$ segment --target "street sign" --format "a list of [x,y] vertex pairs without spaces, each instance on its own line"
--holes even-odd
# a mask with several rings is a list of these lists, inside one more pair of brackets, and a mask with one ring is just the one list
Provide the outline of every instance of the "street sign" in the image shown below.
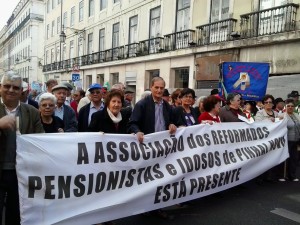
[[73,82],[81,80],[80,79],[80,74],[74,73],[72,73],[72,80]]

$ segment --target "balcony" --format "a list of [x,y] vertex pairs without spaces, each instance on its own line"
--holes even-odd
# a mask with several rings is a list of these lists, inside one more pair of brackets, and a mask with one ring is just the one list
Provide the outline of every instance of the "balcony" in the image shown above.
[[165,51],[172,51],[174,50],[187,48],[196,45],[196,34],[195,30],[184,30],[186,31],[182,31],[170,34],[164,36],[164,47]]
[[263,10],[241,15],[241,38],[248,38],[260,36],[273,34],[292,31],[296,30],[296,18],[297,10],[300,6],[297,4],[292,3],[288,4]]
[[199,26],[195,27],[197,28],[197,38],[198,36],[197,44],[201,46],[216,43],[227,41],[231,40],[231,33],[236,30],[236,26],[237,20],[232,18],[227,19]]

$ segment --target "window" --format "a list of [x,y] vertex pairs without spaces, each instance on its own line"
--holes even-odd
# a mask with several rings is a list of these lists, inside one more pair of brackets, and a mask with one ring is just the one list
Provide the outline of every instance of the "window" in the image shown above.
[[119,83],[119,73],[112,73],[110,77],[112,85],[118,83]]
[[138,16],[135,16],[129,19],[129,41],[130,45],[132,43],[136,43],[137,41],[137,30],[138,20]]
[[119,46],[119,23],[115,23],[117,24],[113,24],[113,32],[112,36],[113,34],[112,39],[112,47],[114,48]]
[[70,23],[70,27],[74,26],[75,12],[75,7],[74,5],[71,9]]
[[55,26],[55,21],[53,19],[52,24],[51,31],[51,35],[53,38],[54,34]]
[[57,19],[57,34],[61,33],[60,32],[61,26],[60,28],[61,24],[60,26],[61,21],[61,17],[59,16]]
[[71,40],[70,42],[70,46],[69,57],[70,59],[74,58],[74,40]]
[[177,32],[181,31],[186,30],[189,28],[189,24],[190,10],[190,0],[177,0],[177,21],[176,30]]
[[60,60],[60,48],[59,44],[56,48],[56,61],[59,62]]
[[67,12],[64,12],[63,19],[63,26],[64,30],[66,30],[67,20]]
[[50,6],[51,0],[48,0],[47,3],[47,13],[51,12],[50,11]]
[[160,37],[160,18],[161,8],[159,5],[159,7],[152,9],[151,8],[150,15],[150,38]]
[[83,0],[79,2],[79,22],[83,21],[84,15],[84,1]]
[[87,52],[88,54],[92,54],[93,50],[93,33],[89,33],[91,34],[88,34],[88,41]]
[[47,24],[46,36],[48,40],[49,39],[50,31],[50,26],[51,25]]
[[61,2],[61,0],[57,0],[57,1],[58,6]]
[[99,51],[104,51],[105,49],[105,29],[101,29],[99,32]]
[[107,6],[107,0],[100,0],[100,11],[106,8]]
[[189,68],[181,68],[179,69],[175,69],[175,87],[178,88],[188,88],[189,78]]
[[52,0],[52,9],[56,8],[55,7],[55,0]]
[[120,0],[113,0],[114,3],[116,3],[120,2]]
[[52,48],[51,51],[51,63],[53,63],[55,59],[54,54],[54,48]]
[[231,0],[212,0],[211,5],[212,6],[211,11],[211,22],[215,22],[221,20],[228,19],[229,17],[229,1]]
[[89,17],[94,16],[94,0],[89,0]]

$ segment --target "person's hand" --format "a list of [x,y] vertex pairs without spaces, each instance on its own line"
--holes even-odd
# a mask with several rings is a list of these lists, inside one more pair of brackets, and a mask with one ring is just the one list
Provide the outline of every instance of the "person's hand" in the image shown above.
[[63,133],[65,131],[61,128],[59,128],[58,131],[59,133]]
[[1,118],[0,119],[0,129],[9,129],[14,130],[15,128],[16,121],[15,117],[10,115],[7,115]]
[[134,135],[136,135],[137,139],[140,143],[143,143],[144,137],[144,133],[140,132],[138,132]]
[[177,128],[174,124],[170,124],[169,127],[169,132],[170,134],[174,134],[176,132]]

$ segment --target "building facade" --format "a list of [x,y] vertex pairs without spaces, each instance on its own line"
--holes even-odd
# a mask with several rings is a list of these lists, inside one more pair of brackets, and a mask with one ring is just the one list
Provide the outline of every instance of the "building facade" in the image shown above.
[[[219,62],[226,61],[269,62],[271,69],[270,74],[274,75],[287,74],[300,74],[300,57],[298,53],[300,49],[300,25],[298,11],[300,0],[254,0],[248,1],[238,0],[90,0],[46,0],[45,5],[45,29],[44,64],[43,68],[44,80],[55,78],[61,81],[68,81],[72,79],[72,70],[79,70],[81,80],[84,90],[92,83],[97,82],[103,84],[107,82],[111,84],[122,82],[139,96],[150,86],[151,79],[156,76],[160,76],[165,79],[167,88],[171,89],[188,87],[196,89],[210,89],[217,86],[219,75]],[[59,39],[65,36],[63,42]]]
[[3,68],[2,72],[9,70],[16,70],[23,78],[23,80],[30,83],[34,81],[42,81],[43,77],[42,70],[44,38],[43,36],[44,32],[44,2],[41,0],[21,0],[13,11],[11,16],[7,22],[7,25],[2,29],[0,39],[1,39],[0,52],[0,67]]

